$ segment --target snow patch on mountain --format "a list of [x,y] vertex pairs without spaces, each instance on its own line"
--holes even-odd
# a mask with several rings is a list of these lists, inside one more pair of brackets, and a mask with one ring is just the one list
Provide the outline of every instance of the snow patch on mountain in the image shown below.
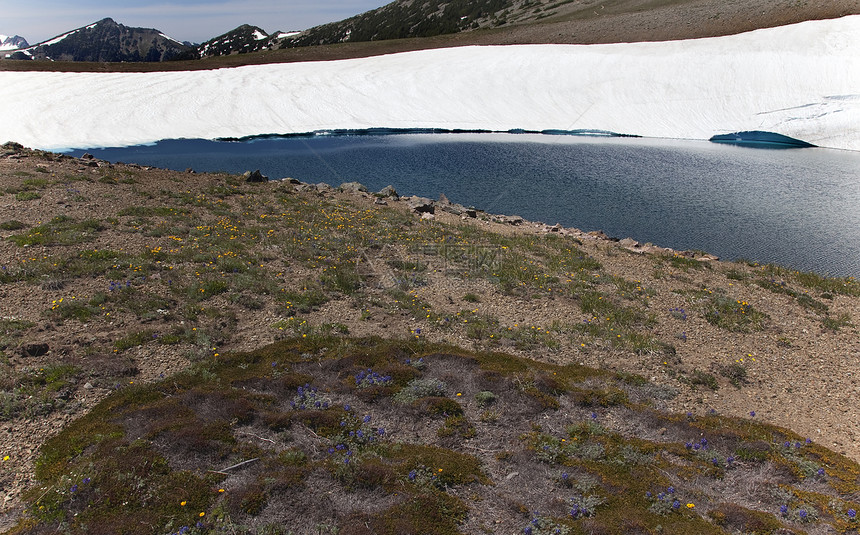
[[709,39],[601,45],[536,45],[480,46],[427,50],[340,61],[258,65],[206,71],[130,73],[0,72],[0,84],[6,96],[0,114],[0,134],[34,148],[53,149],[133,145],[169,138],[212,138],[308,132],[339,129],[394,128],[569,130],[590,129],[661,138],[709,139],[712,135],[754,130],[773,132],[826,147],[860,151],[860,14]]
[[18,50],[23,48],[27,48],[29,45],[26,40],[22,37],[17,35],[12,36],[0,35],[0,51],[5,51]]

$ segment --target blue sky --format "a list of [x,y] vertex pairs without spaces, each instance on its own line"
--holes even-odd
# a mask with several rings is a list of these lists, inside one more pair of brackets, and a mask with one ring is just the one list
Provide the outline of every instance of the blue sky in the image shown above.
[[180,41],[202,42],[246,23],[258,26],[269,33],[279,30],[299,30],[327,22],[337,21],[386,4],[391,0],[254,0],[232,1],[202,0],[123,0],[0,0],[0,34],[22,36],[32,45],[65,32],[108,17],[127,26],[155,28]]

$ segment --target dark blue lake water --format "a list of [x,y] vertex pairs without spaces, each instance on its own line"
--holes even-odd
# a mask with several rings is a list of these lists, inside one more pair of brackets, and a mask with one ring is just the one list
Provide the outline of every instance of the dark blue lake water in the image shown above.
[[414,194],[435,198],[442,192],[452,201],[486,210],[586,230],[602,230],[613,237],[628,237],[677,249],[700,249],[727,259],[744,259],[833,275],[860,276],[860,153],[822,149],[765,150],[694,141],[503,134],[412,134],[379,136],[327,136],[262,139],[240,142],[222,142],[199,140],[167,140],[151,146],[88,150],[98,158],[182,170],[241,172],[258,169],[272,178],[293,177],[305,182],[334,184],[358,180],[374,192],[391,183],[402,196]]

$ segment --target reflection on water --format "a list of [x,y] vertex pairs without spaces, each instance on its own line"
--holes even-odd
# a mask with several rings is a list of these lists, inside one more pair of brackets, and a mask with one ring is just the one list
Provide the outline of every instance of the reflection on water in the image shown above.
[[374,192],[391,183],[399,192],[436,198],[443,192],[453,201],[495,213],[516,214],[532,220],[590,230],[603,230],[608,234],[679,249],[700,249],[728,259],[742,258],[835,275],[860,275],[860,153],[824,149],[760,150],[705,142],[618,138],[592,138],[522,134],[413,134],[380,136],[325,136],[229,142],[197,140],[169,140],[146,146],[88,151],[99,158],[183,170],[241,172],[258,169],[272,178],[293,177],[305,182],[337,184],[358,180]]

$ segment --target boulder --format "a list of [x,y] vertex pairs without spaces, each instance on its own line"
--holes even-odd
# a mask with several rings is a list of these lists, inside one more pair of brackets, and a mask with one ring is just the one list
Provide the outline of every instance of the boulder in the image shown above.
[[407,202],[407,206],[412,210],[419,213],[435,213],[435,202],[428,198],[415,196],[411,196]]
[[377,195],[381,197],[386,197],[391,198],[395,200],[399,199],[399,196],[395,189],[392,185],[388,185],[378,192]]
[[351,193],[365,193],[368,191],[365,186],[358,182],[347,182],[340,185],[338,189],[342,192]]
[[441,209],[446,212],[459,216],[464,214],[466,210],[464,206],[457,204],[441,204]]
[[252,172],[251,171],[247,171],[242,175],[246,182],[251,183],[257,183],[266,182],[270,179],[261,173],[259,169]]
[[4,143],[2,146],[3,149],[10,150],[18,152],[23,151],[24,147],[22,144],[12,141],[11,141]]
[[322,193],[333,192],[334,188],[330,185],[322,182],[315,185],[317,191]]
[[22,357],[37,357],[42,356],[48,353],[49,349],[49,345],[46,343],[32,343],[22,346],[21,351]]

